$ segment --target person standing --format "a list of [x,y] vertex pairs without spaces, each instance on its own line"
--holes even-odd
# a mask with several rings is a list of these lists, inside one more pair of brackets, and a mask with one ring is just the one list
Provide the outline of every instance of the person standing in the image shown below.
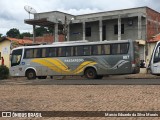
[[4,65],[4,59],[5,58],[1,57],[1,65]]

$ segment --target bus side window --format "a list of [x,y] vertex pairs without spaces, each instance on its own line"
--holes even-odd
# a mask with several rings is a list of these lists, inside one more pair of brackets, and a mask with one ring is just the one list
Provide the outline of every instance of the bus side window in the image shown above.
[[61,57],[65,57],[66,55],[65,56],[66,52],[65,47],[59,47],[58,50],[58,56]]
[[112,44],[111,47],[112,45],[111,50],[113,55],[121,53],[120,52],[120,44]]
[[82,56],[83,54],[83,46],[79,46],[75,47],[75,56]]
[[84,46],[83,48],[84,54],[82,55],[91,55],[91,46]]
[[128,52],[128,45],[129,47],[128,43],[123,43],[125,44],[120,44],[120,53],[123,54],[127,54]]
[[92,54],[95,55],[101,55],[101,50],[102,52],[101,47],[101,45],[93,45],[92,48]]
[[38,49],[34,49],[34,58],[41,58],[41,49],[39,47]]
[[51,48],[47,48],[47,57],[56,57],[58,55],[56,54],[57,52],[56,53],[57,48],[55,48],[49,47]]
[[66,56],[73,56],[73,47],[66,47]]
[[46,53],[47,49],[48,48],[43,48],[42,51],[42,58],[47,57],[47,53],[46,55],[47,51]]
[[102,54],[106,54],[107,55],[111,54],[111,48],[110,50],[111,46],[112,45],[107,44],[109,45],[102,45]]
[[25,50],[25,54],[24,58],[33,58],[34,53],[33,55],[33,49],[27,49]]

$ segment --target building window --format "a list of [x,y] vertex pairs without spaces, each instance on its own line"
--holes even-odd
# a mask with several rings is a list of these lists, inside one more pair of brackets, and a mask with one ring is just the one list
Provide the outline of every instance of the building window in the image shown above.
[[121,24],[121,34],[124,34],[124,24]]
[[[116,25],[118,24],[114,25],[114,34],[118,34],[118,25]],[[124,34],[124,24],[121,24],[121,34]]]
[[87,37],[91,37],[91,27],[87,27],[85,30],[85,36]]

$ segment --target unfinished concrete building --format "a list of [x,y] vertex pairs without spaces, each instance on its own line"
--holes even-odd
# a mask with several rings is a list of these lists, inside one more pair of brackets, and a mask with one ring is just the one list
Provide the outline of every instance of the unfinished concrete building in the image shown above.
[[112,40],[122,40],[127,39],[138,40],[140,47],[140,54],[141,60],[145,60],[147,53],[148,47],[147,49],[146,41],[152,37],[154,35],[160,32],[160,13],[150,8],[146,7],[138,7],[140,8],[135,8],[119,10],[102,12],[89,14],[77,15],[73,15],[57,11],[38,13],[34,14],[34,19],[25,20],[25,23],[32,25],[33,25],[33,32],[35,28],[35,26],[43,26],[47,27],[49,26],[54,28],[54,41],[58,41],[58,31],[59,29],[63,29],[66,34],[66,40],[68,41],[83,40],[95,41]]

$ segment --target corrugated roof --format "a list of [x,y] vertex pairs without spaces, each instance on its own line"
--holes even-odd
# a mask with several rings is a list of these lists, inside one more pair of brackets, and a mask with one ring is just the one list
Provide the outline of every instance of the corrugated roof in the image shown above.
[[32,44],[34,42],[32,40],[26,39],[20,39],[7,37],[7,40],[13,41],[23,45],[26,44]]

